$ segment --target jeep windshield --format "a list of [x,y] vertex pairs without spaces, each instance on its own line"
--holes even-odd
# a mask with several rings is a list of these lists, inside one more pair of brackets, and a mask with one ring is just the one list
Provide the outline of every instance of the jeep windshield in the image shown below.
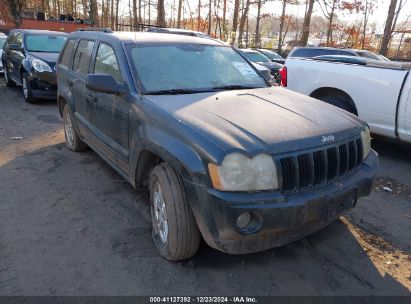
[[152,44],[150,45],[134,45],[129,47],[130,57],[132,61],[144,94],[160,95],[181,94],[188,94],[226,90],[249,89],[266,87],[267,85],[265,81],[252,66],[250,66],[232,47],[211,45],[193,44]]
[[59,35],[41,35],[35,34],[37,35],[27,35],[25,41],[26,47],[28,51],[33,52],[38,52],[59,53],[63,46],[67,36]]

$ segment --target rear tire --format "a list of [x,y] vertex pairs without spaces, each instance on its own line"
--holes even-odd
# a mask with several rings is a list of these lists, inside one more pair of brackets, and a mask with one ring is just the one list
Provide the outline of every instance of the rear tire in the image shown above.
[[350,103],[349,97],[348,97],[343,94],[333,93],[328,93],[330,94],[322,95],[321,95],[317,97],[314,97],[318,99],[342,109],[355,115],[357,115],[355,109]]
[[6,63],[3,63],[4,71],[4,76],[5,82],[7,87],[15,87],[15,83],[10,79],[7,71],[7,67]]
[[150,183],[150,200],[152,221],[153,225],[152,232],[152,236],[154,244],[161,256],[168,260],[178,261],[190,258],[196,253],[199,247],[201,236],[187,198],[181,176],[170,166],[166,163],[161,163],[154,168],[151,174]]
[[75,130],[73,123],[72,118],[71,112],[68,105],[67,104],[64,106],[63,115],[64,132],[65,136],[65,142],[68,149],[78,152],[82,152],[87,150],[88,146],[82,141]]
[[33,96],[29,78],[27,73],[25,71],[22,75],[22,90],[23,96],[26,102],[29,103],[34,103],[36,100]]

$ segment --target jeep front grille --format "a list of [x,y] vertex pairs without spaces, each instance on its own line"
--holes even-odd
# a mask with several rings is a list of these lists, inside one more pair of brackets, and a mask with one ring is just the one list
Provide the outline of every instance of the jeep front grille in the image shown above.
[[322,149],[302,153],[280,159],[283,185],[283,191],[293,191],[312,188],[326,184],[339,178],[350,174],[360,166],[363,158],[362,143],[360,138],[354,140]]

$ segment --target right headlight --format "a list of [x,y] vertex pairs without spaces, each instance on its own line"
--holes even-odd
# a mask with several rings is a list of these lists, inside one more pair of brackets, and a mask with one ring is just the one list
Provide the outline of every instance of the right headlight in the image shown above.
[[252,158],[250,158],[240,153],[233,153],[225,156],[221,166],[211,163],[208,166],[211,179],[214,188],[223,191],[257,191],[278,189],[278,183],[276,167],[273,159],[270,155],[264,154],[260,154]]
[[39,59],[34,58],[33,60],[32,58],[32,65],[35,70],[39,72],[52,72],[52,70],[49,65],[45,62]]
[[367,157],[371,150],[371,137],[370,130],[368,126],[366,126],[364,131],[361,132],[362,143],[363,151],[363,160]]

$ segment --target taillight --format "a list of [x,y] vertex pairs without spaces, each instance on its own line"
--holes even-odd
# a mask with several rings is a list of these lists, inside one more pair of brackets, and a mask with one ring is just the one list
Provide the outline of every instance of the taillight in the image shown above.
[[286,87],[287,87],[287,67],[285,66],[283,66],[279,71],[281,78],[281,86]]

